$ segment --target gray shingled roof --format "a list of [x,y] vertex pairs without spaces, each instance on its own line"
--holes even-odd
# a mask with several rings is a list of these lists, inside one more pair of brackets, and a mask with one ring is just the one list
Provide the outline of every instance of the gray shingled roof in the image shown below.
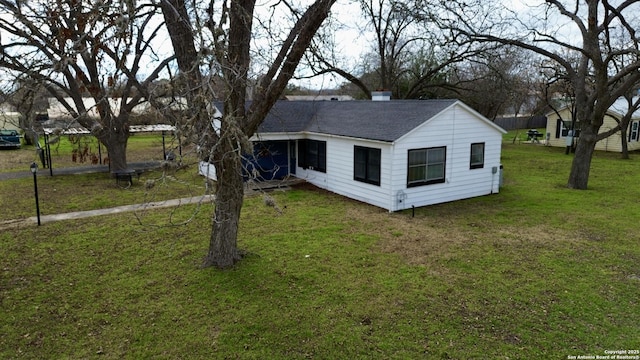
[[259,128],[258,133],[303,132],[310,132],[392,142],[398,139],[456,102],[457,100],[445,99],[447,100],[403,100],[381,101],[280,101],[276,103],[263,123]]

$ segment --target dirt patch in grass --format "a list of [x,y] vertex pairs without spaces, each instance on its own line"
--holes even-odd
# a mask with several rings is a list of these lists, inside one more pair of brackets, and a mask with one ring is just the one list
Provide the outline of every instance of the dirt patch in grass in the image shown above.
[[404,214],[390,214],[384,211],[371,207],[355,207],[348,209],[347,214],[354,221],[368,223],[379,238],[377,250],[389,253],[398,254],[410,264],[430,264],[435,260],[447,257],[453,248],[457,248],[473,241],[473,237],[469,233],[456,230],[452,231],[450,226],[441,222],[437,222],[422,218],[418,220]]
[[[345,229],[345,232],[352,235],[360,227],[356,225],[366,223],[371,231],[367,234],[379,238],[373,251],[398,255],[411,265],[424,265],[430,267],[459,253],[460,249],[475,246],[482,246],[489,242],[491,246],[502,247],[508,246],[512,249],[553,247],[554,243],[578,240],[580,236],[560,229],[545,228],[540,226],[519,226],[496,224],[488,219],[480,223],[475,215],[467,216],[456,208],[458,205],[453,203],[440,206],[429,207],[430,211],[426,212],[422,211],[414,217],[409,212],[390,213],[383,209],[346,198],[340,197],[345,202],[350,203],[345,206],[344,222],[354,224],[353,229]],[[326,196],[337,196],[332,193],[308,183],[295,185],[296,189],[316,192]]]
[[[460,249],[488,246],[510,252],[528,252],[546,249],[555,249],[568,243],[579,243],[584,241],[583,232],[558,229],[543,225],[507,225],[495,223],[490,220],[479,223],[475,217],[457,213],[454,217],[447,207],[436,207],[426,215],[412,216],[408,213],[389,213],[383,209],[368,205],[346,206],[345,217],[349,223],[367,223],[371,230],[371,235],[379,237],[375,251],[398,255],[411,265],[433,266],[438,263],[460,254]],[[311,185],[305,185],[307,190],[326,192]],[[345,201],[357,202],[347,198]]]
[[23,228],[34,225],[34,222],[29,219],[16,219],[12,220],[8,220],[0,221],[0,227],[3,229],[18,229]]
[[29,164],[36,160],[35,152],[33,150],[23,149],[10,149],[4,149],[0,151],[0,171],[18,171],[20,170],[25,171],[29,171]]
[[[448,226],[440,222],[432,223],[423,219],[416,221],[394,217],[393,223],[401,225],[380,232],[379,251],[400,255],[408,263],[414,265],[430,265],[448,259],[452,256],[460,254],[460,249],[465,248],[490,246],[500,250],[510,252],[538,250],[548,248],[554,248],[560,243],[572,242],[577,240],[576,235],[561,230],[519,227],[503,227],[492,230],[488,229],[476,230],[471,227],[456,225]],[[376,215],[368,214],[369,222]],[[487,231],[493,231],[494,235],[487,236]]]

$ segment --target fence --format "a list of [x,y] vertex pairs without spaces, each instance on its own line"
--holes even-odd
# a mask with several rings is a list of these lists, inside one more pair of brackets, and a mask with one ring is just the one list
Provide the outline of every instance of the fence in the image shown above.
[[525,129],[541,128],[545,128],[547,120],[545,116],[539,115],[541,116],[534,116],[512,117],[496,118],[493,122],[506,130]]

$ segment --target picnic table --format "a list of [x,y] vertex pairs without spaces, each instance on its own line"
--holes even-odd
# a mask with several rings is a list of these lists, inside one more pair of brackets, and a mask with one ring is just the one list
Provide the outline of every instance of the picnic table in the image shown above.
[[533,143],[540,143],[539,138],[541,138],[545,135],[542,133],[541,133],[536,129],[531,129],[527,131],[528,142],[529,141],[531,141]]

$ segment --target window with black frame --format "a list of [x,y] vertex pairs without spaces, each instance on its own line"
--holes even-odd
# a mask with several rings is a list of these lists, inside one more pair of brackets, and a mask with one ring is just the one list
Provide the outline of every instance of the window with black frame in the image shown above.
[[470,151],[470,169],[478,169],[484,167],[484,157],[485,143],[472,143]]
[[628,141],[631,142],[636,141],[640,141],[640,121],[632,121],[630,125],[629,137]]
[[304,169],[308,169],[326,173],[326,141],[310,140],[304,139],[306,140],[299,140],[298,147],[298,166]]
[[445,182],[446,158],[446,147],[435,147],[431,148],[408,150],[408,171],[407,186],[410,187],[433,184]]
[[560,119],[557,119],[556,131],[555,138],[566,137],[567,137],[570,129],[571,129],[572,125],[571,121],[564,121]]
[[380,186],[381,160],[381,149],[357,146],[354,146],[354,180]]

